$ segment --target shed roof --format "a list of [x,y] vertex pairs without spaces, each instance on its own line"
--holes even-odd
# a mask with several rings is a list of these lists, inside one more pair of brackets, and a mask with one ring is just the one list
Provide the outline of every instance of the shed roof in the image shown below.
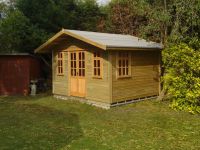
[[97,47],[102,49],[104,50],[125,49],[129,50],[144,49],[157,49],[161,50],[163,48],[162,44],[161,44],[154,42],[144,40],[134,36],[129,35],[115,34],[106,33],[92,32],[84,31],[63,29],[45,43],[36,49],[35,52],[40,52],[47,51],[47,49],[50,49],[51,45],[58,44],[59,41],[62,41],[58,39],[68,38],[66,37],[69,36],[77,39]]

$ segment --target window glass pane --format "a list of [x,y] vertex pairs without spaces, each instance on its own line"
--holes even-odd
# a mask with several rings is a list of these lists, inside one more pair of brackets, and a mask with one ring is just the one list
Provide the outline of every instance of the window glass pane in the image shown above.
[[127,75],[125,73],[125,68],[123,68],[123,75]]
[[119,67],[121,67],[121,60],[119,60]]
[[130,70],[129,69],[129,62],[130,64],[129,59],[129,58],[128,54],[129,56],[128,52],[119,52],[118,55],[118,67],[117,65],[118,71],[118,75],[123,77],[124,76],[130,75],[129,74]]
[[101,60],[100,55],[101,57],[100,52],[94,52],[94,67],[93,65],[94,69],[94,76],[101,76]]
[[94,67],[96,67],[96,60],[94,60]]
[[94,68],[94,74],[96,77],[96,68]]
[[100,76],[100,68],[98,68],[98,76]]

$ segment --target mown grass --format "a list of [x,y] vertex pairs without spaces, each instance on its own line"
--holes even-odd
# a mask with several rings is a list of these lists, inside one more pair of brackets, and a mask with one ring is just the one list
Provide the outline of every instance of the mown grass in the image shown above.
[[124,106],[113,108],[109,110],[105,110],[77,102],[71,101],[56,100],[50,96],[45,95],[41,95],[36,97],[0,97],[0,149],[19,149],[38,150],[42,149],[49,150],[58,149],[77,150],[81,149],[94,150],[131,150],[136,149],[143,150],[156,149],[173,150],[177,149],[184,150],[200,149],[200,116],[187,113],[174,111],[168,108],[168,104],[166,102],[146,101]]

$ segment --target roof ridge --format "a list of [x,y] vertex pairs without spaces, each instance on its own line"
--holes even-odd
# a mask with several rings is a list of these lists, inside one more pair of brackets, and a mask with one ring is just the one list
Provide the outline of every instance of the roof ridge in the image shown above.
[[68,29],[64,29],[64,31],[74,31],[78,32],[76,31],[80,32],[91,33],[106,34],[117,35],[121,35],[126,36],[137,37],[129,34],[124,34],[114,33],[102,32],[88,31],[78,30]]

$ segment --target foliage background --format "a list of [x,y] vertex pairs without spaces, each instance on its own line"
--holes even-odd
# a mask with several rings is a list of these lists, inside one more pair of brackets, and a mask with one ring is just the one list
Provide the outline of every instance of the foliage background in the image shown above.
[[9,0],[6,2],[0,2],[0,13],[4,15],[0,19],[0,52],[26,52],[33,53],[33,50],[62,28],[93,31],[129,34],[150,40],[162,43],[165,47],[163,51],[163,68],[164,72],[163,83],[164,85],[163,92],[172,102],[170,106],[175,109],[189,111],[193,113],[199,112],[200,102],[200,63],[199,65],[200,59],[199,55],[200,51],[200,0],[115,0],[111,0],[111,2],[104,5],[98,5],[95,0],[13,0]]

